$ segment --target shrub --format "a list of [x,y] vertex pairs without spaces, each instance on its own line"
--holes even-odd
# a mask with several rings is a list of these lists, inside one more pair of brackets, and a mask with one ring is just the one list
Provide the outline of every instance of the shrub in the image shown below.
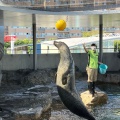
[[10,47],[10,42],[5,42],[4,45],[5,49],[6,48]]
[[[34,46],[30,46],[27,44],[33,44],[33,40],[31,39],[24,39],[22,40],[16,40],[14,44],[15,46],[22,45],[28,45],[27,50],[28,48],[28,53],[31,53],[31,55],[33,51],[32,48]],[[6,54],[7,48],[8,48],[12,45],[11,44],[10,42],[5,42],[4,45],[4,51]],[[40,43],[41,40],[37,40],[37,43]]]
[[[16,45],[14,46],[22,45],[26,45],[34,43],[33,42],[33,40],[32,39],[28,40],[30,39],[24,39],[22,40],[16,40],[14,44]],[[10,42],[5,42],[4,45],[5,48],[9,48],[11,44]],[[40,43],[41,40],[37,40],[37,43]]]
[[98,35],[99,33],[99,31],[95,30],[91,31],[88,31],[82,32],[82,37],[89,37],[94,35]]
[[114,43],[114,50],[115,52],[119,51],[120,53],[120,40],[115,40]]

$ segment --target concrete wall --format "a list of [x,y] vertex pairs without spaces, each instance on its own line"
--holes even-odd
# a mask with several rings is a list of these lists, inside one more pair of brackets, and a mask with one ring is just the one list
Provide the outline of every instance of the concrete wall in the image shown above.
[[[1,62],[1,66],[0,64],[2,70],[10,70],[27,69],[32,69],[33,67],[33,59],[32,55],[4,55],[4,56]],[[57,68],[57,67],[59,63],[59,54],[40,54],[42,55],[38,55],[38,57],[37,61],[38,61],[37,65],[38,69],[49,68]],[[103,63],[107,64],[108,66],[108,71],[116,71],[120,70],[120,59],[118,58],[117,57],[117,53],[105,53],[103,56]],[[85,72],[85,70],[87,63],[87,54],[85,53],[81,53],[83,54],[72,54],[75,62],[75,65],[78,66],[81,71]]]

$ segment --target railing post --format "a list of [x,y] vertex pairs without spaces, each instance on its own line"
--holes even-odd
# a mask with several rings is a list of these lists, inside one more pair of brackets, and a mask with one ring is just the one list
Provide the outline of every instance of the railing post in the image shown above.
[[36,15],[34,14],[32,14],[32,24],[33,38],[33,69],[36,70],[37,68],[37,59],[36,46]]
[[101,15],[99,15],[99,61],[102,62],[103,54],[103,16]]
[[4,43],[4,21],[3,18],[4,20],[4,15],[2,10],[0,10],[0,42],[3,43]]

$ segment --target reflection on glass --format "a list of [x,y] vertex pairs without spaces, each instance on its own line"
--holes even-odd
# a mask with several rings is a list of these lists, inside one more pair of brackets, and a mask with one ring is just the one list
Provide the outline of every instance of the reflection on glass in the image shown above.
[[106,9],[113,9],[117,7],[119,7],[120,3],[120,0],[0,0],[0,3],[2,6],[7,5],[11,5],[17,7],[25,7],[29,9],[41,10],[54,11],[73,11],[86,10],[103,9],[103,10]]

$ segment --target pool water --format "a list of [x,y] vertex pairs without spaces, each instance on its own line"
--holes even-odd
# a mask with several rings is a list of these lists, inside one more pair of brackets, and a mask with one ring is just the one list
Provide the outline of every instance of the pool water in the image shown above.
[[[91,113],[96,119],[97,120],[120,120],[120,86],[111,84],[101,84],[97,85],[98,88],[106,92],[108,96],[108,100],[107,104],[106,104],[99,106],[96,107],[88,111],[92,112]],[[46,118],[45,115],[40,119],[43,120],[86,120],[83,118],[81,118],[77,116],[72,113],[67,109],[63,106],[65,105],[58,103],[60,104],[54,105],[55,106],[51,108],[51,109],[49,113],[51,114],[48,115],[45,113],[47,116]],[[79,87],[79,83],[80,85],[79,81],[76,86],[77,86],[78,89]],[[83,92],[85,88],[85,87],[84,85],[83,88]]]
[[[97,120],[120,120],[120,87],[119,85],[111,84],[97,84],[97,87],[101,90],[107,93],[108,97],[108,99],[107,104],[106,104],[89,109],[89,110],[91,113],[96,119]],[[77,116],[68,110],[62,103],[59,97],[57,91],[56,86],[55,84],[49,85],[49,86],[52,91],[52,94],[51,94],[54,100],[53,100],[51,108],[46,112],[44,112],[39,120],[86,120],[83,118],[79,118],[81,117]],[[0,90],[0,96],[1,104],[6,106],[7,103],[8,109],[10,107],[8,103],[4,102],[4,101],[8,101],[9,98],[10,100],[14,98],[16,99],[20,97],[25,97],[25,99],[22,100],[26,100],[26,94],[21,94],[26,92],[24,91],[31,92],[29,99],[31,99],[32,93],[33,92],[39,93],[41,95],[43,92],[48,93],[47,90],[48,86],[46,87],[36,86],[35,89],[29,88],[31,90],[31,89],[35,91],[29,91],[28,90],[28,88],[22,88],[17,86],[15,87],[11,86],[5,88],[5,86],[2,86]],[[76,81],[76,86],[77,90],[79,93],[83,92],[87,90],[87,84],[86,80],[82,80],[84,81]],[[3,118],[2,120],[15,120],[14,117],[11,112],[4,110],[6,111],[1,112],[0,110],[0,119]],[[39,104],[40,101],[38,99],[36,104]],[[14,106],[18,104],[15,101]],[[11,105],[11,100],[10,103]],[[20,102],[19,104],[21,105]],[[28,93],[27,95],[29,95]],[[27,104],[23,104],[25,105]],[[22,106],[24,107],[26,106]],[[35,104],[35,101],[34,102]],[[12,103],[13,105],[13,102]]]

